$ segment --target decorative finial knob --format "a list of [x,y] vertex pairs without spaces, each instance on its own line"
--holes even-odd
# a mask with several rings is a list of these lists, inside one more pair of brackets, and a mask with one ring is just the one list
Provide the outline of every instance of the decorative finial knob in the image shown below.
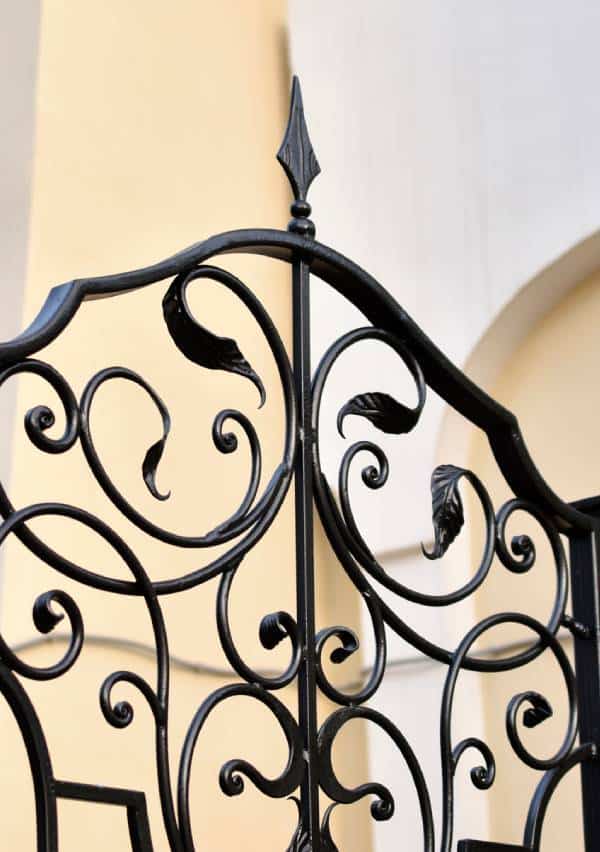
[[306,198],[309,187],[321,170],[311,143],[305,119],[300,84],[297,76],[293,76],[289,118],[283,140],[276,157],[285,171],[294,193],[295,199],[291,206],[292,219],[288,226],[288,230],[307,236],[314,236],[315,230],[314,223],[309,219],[311,207]]

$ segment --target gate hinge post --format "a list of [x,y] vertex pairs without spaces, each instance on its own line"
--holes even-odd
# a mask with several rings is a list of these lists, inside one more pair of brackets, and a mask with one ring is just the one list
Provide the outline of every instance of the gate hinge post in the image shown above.
[[[589,530],[574,529],[569,534],[572,615],[563,617],[562,622],[572,633],[576,639],[574,647],[580,742],[594,744],[597,748],[600,742],[600,531],[598,527]],[[597,759],[581,763],[582,798],[585,846],[586,852],[596,852],[600,847],[600,810],[598,806],[598,792],[600,788],[600,763]],[[575,502],[574,507],[600,521],[600,498]]]

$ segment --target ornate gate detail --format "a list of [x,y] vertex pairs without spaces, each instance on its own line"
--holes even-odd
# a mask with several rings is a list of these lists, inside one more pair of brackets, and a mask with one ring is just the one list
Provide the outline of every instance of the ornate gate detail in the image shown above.
[[[455,743],[450,732],[455,688],[460,671],[501,672],[523,666],[545,653],[554,656],[562,672],[570,707],[562,745],[551,758],[539,759],[526,747],[519,728],[540,725],[553,712],[546,698],[532,690],[514,696],[507,709],[506,731],[517,757],[541,773],[519,847],[472,840],[458,841],[459,850],[539,849],[544,815],[555,787],[573,766],[582,769],[586,850],[600,850],[600,765],[597,759],[600,728],[599,590],[600,500],[568,505],[550,490],[532,463],[515,418],[454,367],[374,278],[339,253],[316,241],[307,191],[320,169],[307,132],[299,84],[294,79],[288,128],[277,156],[295,194],[287,230],[252,229],[221,233],[153,266],[121,274],[72,281],[54,288],[34,323],[16,339],[0,345],[0,384],[16,374],[35,373],[57,391],[67,424],[60,438],[47,435],[56,415],[46,406],[33,407],[24,418],[28,438],[42,453],[66,453],[79,442],[94,478],[118,510],[146,535],[172,546],[202,550],[227,545],[193,572],[153,583],[126,542],[101,519],[74,505],[41,502],[16,509],[0,485],[0,544],[11,534],[59,574],[101,591],[143,598],[152,622],[157,671],[155,684],[132,671],[115,671],[99,687],[100,706],[108,725],[126,729],[135,714],[129,702],[113,700],[114,686],[125,682],[139,691],[149,706],[155,726],[156,773],[166,834],[172,852],[194,851],[189,802],[190,772],[203,726],[215,707],[232,696],[248,696],[265,706],[279,723],[289,746],[287,765],[277,779],[268,779],[246,761],[232,758],[220,769],[220,787],[227,796],[240,795],[248,781],[269,797],[296,797],[300,820],[287,852],[333,852],[337,847],[330,825],[331,809],[369,796],[374,819],[389,820],[396,805],[389,789],[373,781],[348,790],[335,775],[331,751],[340,728],[356,717],[382,729],[400,753],[417,790],[425,851],[453,849],[454,776],[466,750],[479,753],[470,777],[477,788],[488,789],[494,782],[495,760],[486,742],[472,737]],[[126,367],[105,368],[90,378],[79,401],[64,376],[34,355],[65,330],[84,300],[168,282],[162,306],[168,332],[182,356],[203,368],[237,373],[254,385],[262,404],[267,396],[263,382],[233,340],[215,335],[193,317],[185,294],[196,279],[213,279],[236,296],[251,313],[275,358],[285,405],[285,439],[281,459],[261,494],[261,447],[253,424],[233,407],[216,415],[212,438],[222,454],[236,451],[237,439],[225,426],[234,422],[250,443],[252,466],[248,490],[237,511],[207,534],[187,537],[155,525],[126,500],[104,466],[94,442],[89,417],[98,388],[117,377],[138,384],[162,416],[163,436],[147,450],[142,467],[143,481],[156,500],[166,499],[155,479],[171,424],[168,408],[143,378]],[[398,370],[409,370],[419,400],[413,409],[376,390],[350,399],[338,413],[339,432],[349,416],[365,417],[381,432],[403,435],[417,427],[430,388],[487,435],[498,464],[516,496],[496,510],[476,473],[450,465],[437,466],[431,477],[434,543],[424,556],[437,560],[446,552],[463,527],[462,482],[469,482],[479,499],[486,523],[486,541],[481,562],[469,582],[450,593],[435,597],[415,591],[390,576],[369,550],[354,516],[348,493],[348,474],[358,452],[370,453],[374,461],[361,472],[365,486],[375,490],[386,482],[389,461],[378,444],[362,440],[345,451],[335,489],[322,472],[319,447],[319,423],[322,395],[332,366],[347,349],[364,340],[382,341],[398,358]],[[148,852],[152,847],[144,793],[56,779],[42,728],[23,683],[62,677],[76,662],[84,643],[83,621],[75,600],[56,588],[37,597],[32,617],[39,632],[48,634],[66,614],[71,640],[63,657],[50,668],[28,665],[0,636],[0,690],[13,713],[26,746],[35,788],[38,852],[58,850],[57,800],[63,798],[113,804],[126,809],[132,850]],[[534,541],[523,535],[506,540],[507,521],[518,510],[536,518],[551,544],[558,581],[552,610],[546,624],[518,611],[494,614],[474,626],[455,649],[437,646],[407,625],[377,590],[376,583],[400,598],[426,606],[447,607],[473,594],[483,584],[495,556],[510,572],[527,572],[537,559]],[[295,494],[297,611],[268,613],[261,622],[259,639],[267,650],[285,640],[291,649],[288,667],[278,675],[253,670],[234,643],[229,625],[229,595],[237,571],[247,553],[265,536],[291,487]],[[169,752],[169,647],[161,607],[162,595],[180,594],[218,577],[216,620],[222,647],[238,680],[211,693],[194,713],[180,755]],[[391,631],[448,669],[440,711],[440,764],[444,794],[440,837],[435,837],[428,785],[412,746],[392,721],[368,706],[386,672],[386,635]],[[335,554],[369,611],[377,654],[370,674],[355,692],[335,686],[326,675],[323,656],[340,665],[359,648],[356,634],[344,627],[316,628],[313,552],[313,510],[315,506]],[[293,357],[291,361],[277,330],[261,303],[239,278],[213,264],[219,256],[237,252],[267,256],[290,265],[293,291]],[[30,521],[41,516],[64,516],[90,529],[120,556],[132,576],[126,581],[97,573],[64,557],[31,528]],[[336,290],[365,315],[365,325],[344,335],[324,353],[314,375],[310,373],[309,287],[311,274]],[[532,636],[528,647],[501,657],[477,656],[471,648],[490,629],[506,622],[525,626]],[[560,625],[570,628],[575,640],[577,678],[556,635]],[[278,698],[278,691],[295,681],[298,686],[298,711],[295,717]],[[326,719],[317,722],[318,691],[339,706]],[[334,803],[320,814],[319,790]],[[573,612],[566,613],[570,570]],[[570,564],[563,549],[562,535],[570,538]]]

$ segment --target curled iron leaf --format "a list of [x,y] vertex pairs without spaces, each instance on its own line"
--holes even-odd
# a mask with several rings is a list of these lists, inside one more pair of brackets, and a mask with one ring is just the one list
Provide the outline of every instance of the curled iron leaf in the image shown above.
[[293,801],[297,807],[298,813],[298,822],[290,843],[285,852],[312,852],[312,847],[310,842],[310,838],[307,831],[303,827],[302,822],[300,804],[298,798],[294,796],[289,796],[288,800]]
[[[298,823],[289,846],[287,848],[286,852],[312,852],[312,846],[308,832],[302,825],[300,803],[297,797],[292,796],[288,798],[295,803],[298,809]],[[330,824],[330,816],[337,803],[333,803],[327,807],[320,828],[321,837],[320,848],[323,852],[338,852],[338,848],[332,838]]]
[[429,559],[437,559],[443,556],[460,531],[464,523],[464,514],[462,501],[458,488],[459,479],[469,472],[452,465],[440,465],[434,469],[431,479],[432,509],[432,517],[435,536],[434,547],[429,552],[422,544],[422,552]]
[[163,426],[163,434],[162,438],[153,444],[146,452],[142,465],[142,472],[144,481],[150,492],[157,500],[165,501],[169,498],[171,492],[161,493],[158,489],[156,483],[156,474],[159,462],[162,457],[167,439],[170,431],[171,423],[169,414],[165,406],[155,397],[161,415]]
[[334,842],[331,834],[330,821],[331,814],[338,803],[333,803],[328,806],[323,817],[321,828],[321,847],[322,852],[338,852],[338,848]]
[[365,417],[379,430],[390,434],[402,434],[410,432],[418,422],[422,406],[417,406],[414,410],[398,402],[388,394],[381,392],[371,392],[358,395],[349,400],[339,411],[337,419],[337,427],[340,434],[344,438],[343,427],[343,422],[347,415],[355,415]]
[[199,269],[188,275],[180,275],[176,277],[167,291],[163,300],[163,313],[168,330],[178,349],[192,362],[209,369],[231,372],[249,379],[259,391],[262,406],[266,399],[264,386],[260,378],[243,355],[234,339],[216,335],[196,321],[191,314],[185,295],[185,291],[189,281],[198,276]]

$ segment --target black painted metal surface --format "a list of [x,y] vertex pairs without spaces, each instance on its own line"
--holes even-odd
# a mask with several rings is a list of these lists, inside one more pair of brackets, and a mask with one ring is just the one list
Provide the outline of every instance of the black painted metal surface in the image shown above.
[[487,842],[483,841],[465,840],[458,843],[458,852],[522,852],[527,849],[527,847]]
[[[495,759],[488,745],[474,736],[454,743],[451,728],[455,688],[460,671],[503,672],[526,665],[543,654],[553,655],[562,673],[569,709],[563,742],[551,758],[538,758],[526,747],[519,728],[541,725],[553,712],[547,698],[531,690],[515,696],[507,707],[506,734],[517,757],[541,775],[524,828],[522,847],[474,840],[459,841],[462,852],[539,848],[546,809],[561,778],[573,767],[582,766],[586,852],[600,849],[598,740],[600,736],[599,568],[600,515],[597,500],[569,506],[549,488],[531,460],[515,418],[454,367],[379,284],[351,261],[317,241],[306,192],[320,170],[306,128],[299,85],[294,79],[289,123],[278,156],[295,193],[288,230],[243,230],[217,235],[151,267],[118,275],[76,280],[53,289],[37,319],[22,335],[0,346],[0,385],[13,375],[35,373],[55,389],[63,405],[66,424],[61,438],[47,435],[56,417],[48,407],[36,406],[24,418],[28,437],[42,453],[65,453],[80,442],[90,469],[111,502],[144,534],[173,546],[201,550],[221,545],[221,552],[187,575],[152,582],[128,544],[102,520],[75,506],[47,502],[16,509],[0,485],[0,545],[11,533],[56,572],[95,589],[143,598],[152,622],[157,668],[155,685],[130,670],[113,672],[100,686],[100,707],[108,724],[125,729],[134,716],[128,701],[113,702],[113,687],[124,682],[136,688],[148,702],[155,724],[156,776],[166,834],[172,852],[195,850],[190,815],[190,774],[202,728],[215,707],[234,696],[247,696],[263,704],[280,725],[289,746],[288,763],[279,777],[270,780],[243,759],[229,760],[218,778],[226,796],[240,795],[246,778],[268,797],[297,797],[299,820],[287,852],[332,852],[337,848],[330,823],[332,808],[370,796],[375,820],[390,820],[396,807],[390,789],[372,781],[350,790],[339,781],[331,761],[337,734],[352,719],[362,719],[384,731],[405,762],[417,793],[425,852],[453,849],[454,777],[463,752],[474,749],[483,761],[471,770],[472,784],[485,791],[495,782]],[[146,392],[160,414],[164,433],[145,453],[141,478],[155,499],[168,499],[156,486],[156,472],[172,425],[167,406],[142,377],[125,367],[104,368],[89,380],[78,402],[66,379],[49,364],[32,357],[67,328],[83,300],[168,281],[162,307],[168,332],[181,355],[204,369],[234,372],[254,384],[262,405],[267,395],[261,379],[233,339],[215,335],[193,317],[185,294],[194,281],[209,278],[232,292],[253,315],[274,356],[283,392],[286,420],[282,456],[261,494],[261,445],[250,419],[237,409],[224,409],[214,419],[213,440],[223,454],[237,450],[237,437],[225,427],[233,422],[245,435],[251,451],[251,476],[245,497],[231,516],[205,535],[185,536],[157,526],[128,502],[106,470],[94,443],[89,417],[98,387],[116,379],[133,382]],[[349,399],[338,415],[340,434],[347,416],[363,417],[385,434],[404,435],[418,427],[429,386],[487,435],[499,465],[516,496],[496,510],[476,473],[446,463],[431,474],[434,543],[424,557],[441,559],[464,526],[461,484],[468,481],[478,497],[487,529],[482,558],[470,581],[452,592],[435,596],[415,591],[388,574],[369,549],[353,513],[348,488],[350,470],[358,454],[370,454],[373,462],[362,470],[364,486],[376,490],[386,483],[389,460],[374,441],[357,442],[344,453],[335,492],[322,470],[319,445],[319,420],[323,393],[332,366],[351,346],[374,339],[390,348],[415,382],[418,400],[414,409],[375,389]],[[0,691],[14,714],[26,747],[34,783],[38,851],[58,850],[57,800],[64,798],[115,805],[126,810],[133,851],[152,850],[144,793],[55,779],[43,730],[22,682],[60,678],[76,663],[84,641],[83,622],[76,602],[57,588],[38,596],[33,619],[41,634],[52,631],[64,613],[70,625],[70,643],[61,660],[46,669],[26,664],[0,635]],[[379,585],[404,600],[432,607],[450,606],[477,592],[496,557],[512,573],[526,573],[537,559],[534,541],[520,534],[507,541],[507,522],[518,511],[536,518],[551,544],[557,579],[554,603],[546,624],[518,611],[494,614],[474,626],[455,649],[437,646],[408,625],[378,591]],[[295,490],[297,611],[268,613],[260,625],[260,642],[269,650],[285,640],[290,646],[290,663],[280,675],[253,670],[234,643],[229,622],[229,598],[235,575],[246,555],[269,530],[293,481]],[[195,711],[179,756],[169,748],[169,653],[160,597],[184,592],[218,576],[216,622],[223,650],[238,680],[211,693]],[[436,843],[428,784],[411,744],[393,722],[366,704],[381,685],[386,669],[386,635],[392,630],[421,654],[447,666],[439,726],[443,811]],[[314,506],[335,553],[368,610],[375,639],[375,662],[364,682],[354,689],[335,686],[327,676],[322,655],[340,665],[358,649],[358,639],[348,627],[316,627],[313,546]],[[232,251],[264,255],[290,264],[294,331],[292,364],[276,329],[260,301],[235,275],[207,262]],[[30,528],[29,522],[40,516],[67,516],[100,536],[123,559],[132,577],[126,581],[94,572],[67,559]],[[313,376],[310,372],[310,281],[312,274],[336,289],[365,315],[365,325],[342,336],[324,354]],[[509,623],[524,626],[532,637],[527,647],[498,657],[473,654],[472,645],[495,626]],[[576,674],[555,634],[562,624],[570,629],[576,642]],[[298,713],[294,717],[276,693],[292,682],[298,685]],[[317,719],[317,697],[321,692],[339,706],[326,719]],[[573,613],[567,613],[569,567],[560,535],[570,537]],[[321,815],[320,791],[332,801]],[[177,757],[175,788],[169,769]]]

